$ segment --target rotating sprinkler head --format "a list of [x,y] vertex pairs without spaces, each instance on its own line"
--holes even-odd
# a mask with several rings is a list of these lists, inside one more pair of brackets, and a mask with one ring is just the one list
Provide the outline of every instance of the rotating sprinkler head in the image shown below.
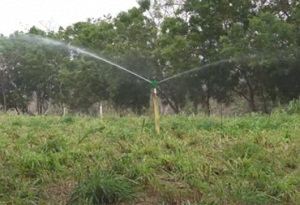
[[158,83],[156,80],[152,80],[151,83],[152,90],[154,95],[158,94],[157,93],[157,89]]
[[156,80],[152,80],[151,82],[151,86],[154,90],[155,88],[156,90],[158,83]]

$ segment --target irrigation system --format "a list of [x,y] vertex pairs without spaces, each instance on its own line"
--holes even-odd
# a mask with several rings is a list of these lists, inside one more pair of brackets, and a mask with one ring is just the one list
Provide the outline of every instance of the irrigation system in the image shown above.
[[146,82],[151,84],[151,86],[152,90],[151,90],[153,102],[155,126],[156,133],[159,134],[160,132],[159,117],[160,119],[159,112],[158,100],[157,89],[159,84],[163,83],[168,81],[182,76],[187,74],[207,68],[210,66],[216,65],[227,61],[228,60],[223,60],[209,64],[193,69],[171,76],[159,81],[153,80],[152,81],[128,69],[102,57],[94,53],[87,51],[84,49],[68,44],[63,43],[63,42],[51,39],[33,35],[26,35],[22,36],[22,38],[27,41],[32,42],[39,42],[43,44],[54,46],[59,48],[63,48],[72,50],[82,54],[88,56],[106,63],[111,65],[132,75]]

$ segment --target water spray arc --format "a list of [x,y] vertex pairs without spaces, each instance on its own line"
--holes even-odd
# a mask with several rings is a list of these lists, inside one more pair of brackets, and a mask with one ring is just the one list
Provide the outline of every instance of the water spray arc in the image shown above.
[[96,54],[74,46],[55,40],[38,36],[30,35],[24,35],[23,39],[30,42],[35,41],[33,42],[37,41],[47,45],[50,45],[69,49],[101,61],[113,66],[126,72],[146,82],[151,84],[151,89],[153,104],[155,127],[156,133],[158,134],[160,133],[159,112],[158,97],[157,93],[158,85],[160,84],[193,72],[208,68],[208,67],[220,64],[229,61],[227,60],[223,60],[212,63],[193,69],[168,77],[160,81],[152,80],[152,81],[130,70],[123,67],[100,56]]
[[[69,44],[66,44],[62,42],[55,40],[38,36],[32,35],[26,35],[22,37],[22,38],[27,41],[31,42],[33,41],[37,41],[47,45],[50,45],[69,49],[90,57],[94,58],[101,61],[113,66],[126,72],[131,74],[140,79],[151,84],[152,90],[152,95],[154,111],[155,129],[157,134],[161,133],[160,132],[159,119],[159,110],[158,101],[157,88],[158,84],[156,80],[151,81],[148,79],[136,73],[132,72],[132,71],[121,66],[104,58],[99,56],[94,53],[85,50],[78,47],[73,46]],[[102,107],[100,110],[100,116],[102,119]]]
[[[137,77],[138,78],[139,78],[149,83],[151,83],[151,81],[145,78],[140,75],[138,75],[138,74],[131,71],[121,66],[106,59],[92,53],[84,50],[80,49],[77,48],[76,50],[81,53],[94,58],[102,61],[106,63],[116,67],[120,69]],[[74,49],[75,48],[77,47],[70,46],[69,47]]]
[[141,79],[149,83],[151,83],[151,81],[136,73],[135,73],[128,69],[102,57],[96,54],[85,50],[79,47],[73,46],[69,44],[65,44],[65,43],[47,38],[31,35],[27,35],[23,37],[23,38],[28,41],[39,41],[43,43],[44,44],[65,48],[75,51],[82,54],[86,56],[88,56],[106,63],[124,71],[133,75],[140,79]]
[[178,74],[176,74],[170,77],[168,77],[158,82],[158,84],[164,83],[165,82],[182,76],[193,72],[202,70],[212,66],[218,65],[225,62],[229,62],[229,60],[221,60],[216,62],[215,62],[204,65],[193,69],[182,72]]

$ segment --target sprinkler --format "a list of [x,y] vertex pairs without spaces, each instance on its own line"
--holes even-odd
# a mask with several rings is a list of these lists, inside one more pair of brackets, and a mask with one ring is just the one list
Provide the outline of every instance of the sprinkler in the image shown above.
[[156,80],[152,80],[151,83],[151,87],[156,90],[158,83]]
[[[187,74],[204,69],[205,69],[211,66],[220,64],[221,63],[229,61],[227,60],[223,60],[205,65],[203,66],[180,73],[164,79],[160,81],[156,81],[155,79],[151,81],[148,79],[134,72],[123,67],[96,54],[85,50],[78,47],[72,46],[70,44],[66,44],[62,42],[54,40],[48,38],[44,38],[39,36],[31,35],[25,35],[23,40],[30,41],[38,41],[42,43],[48,45],[46,44],[52,45],[58,47],[67,48],[73,50],[75,50],[80,53],[84,55],[89,56],[96,59],[111,65],[119,69],[131,74],[140,79],[151,84],[152,89],[152,93],[154,112],[155,125],[156,133],[158,134],[160,133],[159,116],[158,98],[157,94],[157,90],[158,84],[160,84],[173,79],[176,78],[180,77]],[[101,113],[100,116],[102,115]]]

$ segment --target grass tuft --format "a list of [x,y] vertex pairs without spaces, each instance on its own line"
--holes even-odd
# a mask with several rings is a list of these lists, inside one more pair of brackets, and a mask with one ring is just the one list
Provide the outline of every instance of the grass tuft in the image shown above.
[[89,173],[87,177],[78,183],[77,187],[72,190],[70,200],[69,198],[68,204],[111,204],[119,202],[131,202],[134,198],[134,183],[123,176],[103,170],[95,170],[91,173]]

